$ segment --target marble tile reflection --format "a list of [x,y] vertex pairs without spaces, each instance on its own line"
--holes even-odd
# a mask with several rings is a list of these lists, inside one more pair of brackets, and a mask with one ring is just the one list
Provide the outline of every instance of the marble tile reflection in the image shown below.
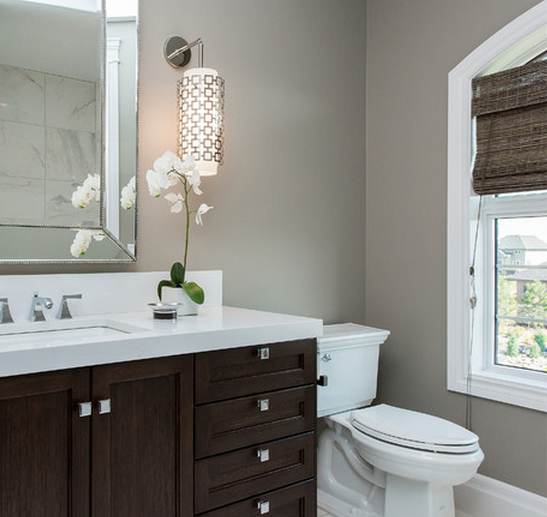
[[4,121],[0,120],[0,175],[13,177],[30,178],[44,178],[45,174],[45,148],[44,127],[30,124]]
[[44,125],[45,120],[45,113],[44,96],[45,78],[44,74],[6,65],[0,65],[0,119],[16,122],[21,122]]
[[4,176],[0,176],[0,222],[10,224],[43,224],[44,220],[45,206],[45,184],[44,180],[8,177]]
[[96,154],[97,154],[95,134],[47,127],[46,130],[46,177],[48,181],[53,180],[76,181],[80,183],[86,178],[88,174],[95,174],[98,170]]
[[95,83],[67,78],[59,76],[46,75],[46,126],[94,133],[96,132],[96,87]]
[[100,152],[96,141],[97,99],[95,83],[35,72],[15,67],[0,65],[0,222],[8,224],[94,226],[99,225],[99,205],[94,203],[84,210],[74,208],[71,202],[72,191],[90,174],[94,174],[100,170]]
[[100,204],[96,201],[92,201],[85,209],[76,208],[72,205],[71,200],[72,194],[78,186],[78,183],[66,181],[46,181],[46,207],[45,205],[46,216],[45,223],[49,225],[57,225],[95,227],[100,225]]

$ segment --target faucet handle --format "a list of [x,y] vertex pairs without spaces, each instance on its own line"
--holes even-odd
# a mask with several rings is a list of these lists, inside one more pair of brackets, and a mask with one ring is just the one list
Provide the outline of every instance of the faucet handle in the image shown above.
[[14,321],[11,315],[8,302],[8,298],[0,298],[0,324],[7,323],[13,323]]
[[82,294],[73,294],[71,295],[63,295],[61,301],[61,302],[57,316],[58,319],[71,319],[72,317],[69,308],[68,303],[68,299],[82,299]]

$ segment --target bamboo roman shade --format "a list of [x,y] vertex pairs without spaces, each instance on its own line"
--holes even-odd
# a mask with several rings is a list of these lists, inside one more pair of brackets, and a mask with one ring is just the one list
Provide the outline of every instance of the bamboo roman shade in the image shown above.
[[477,194],[484,195],[547,189],[547,61],[541,60],[473,80],[472,116],[476,118],[476,152],[473,173],[473,189]]

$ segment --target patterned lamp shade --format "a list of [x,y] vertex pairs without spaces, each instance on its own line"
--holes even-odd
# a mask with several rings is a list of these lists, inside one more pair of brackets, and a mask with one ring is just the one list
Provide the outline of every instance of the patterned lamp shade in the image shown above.
[[178,83],[179,111],[179,143],[178,154],[183,159],[191,155],[195,158],[197,168],[203,177],[217,174],[218,165],[223,164],[224,132],[224,81],[215,70],[207,68],[194,68],[185,72],[182,79]]

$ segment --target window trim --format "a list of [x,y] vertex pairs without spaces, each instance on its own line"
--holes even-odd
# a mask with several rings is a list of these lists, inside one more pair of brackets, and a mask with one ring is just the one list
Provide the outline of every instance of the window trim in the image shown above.
[[[448,153],[447,214],[447,390],[465,393],[470,389],[471,395],[547,412],[547,381],[535,381],[505,372],[486,368],[481,343],[477,343],[483,334],[483,328],[476,328],[475,346],[481,347],[473,356],[472,371],[472,383],[468,383],[468,360],[467,353],[470,335],[471,313],[469,309],[470,287],[468,269],[471,262],[471,236],[474,232],[479,197],[472,196],[471,179],[472,142],[471,91],[471,80],[488,67],[491,73],[495,64],[502,62],[502,55],[522,42],[534,40],[534,34],[544,34],[547,15],[547,0],[544,0],[499,31],[477,48],[448,74]],[[521,64],[518,59],[513,58],[513,66]],[[529,56],[522,55],[522,62]],[[477,306],[477,315],[482,307]]]

